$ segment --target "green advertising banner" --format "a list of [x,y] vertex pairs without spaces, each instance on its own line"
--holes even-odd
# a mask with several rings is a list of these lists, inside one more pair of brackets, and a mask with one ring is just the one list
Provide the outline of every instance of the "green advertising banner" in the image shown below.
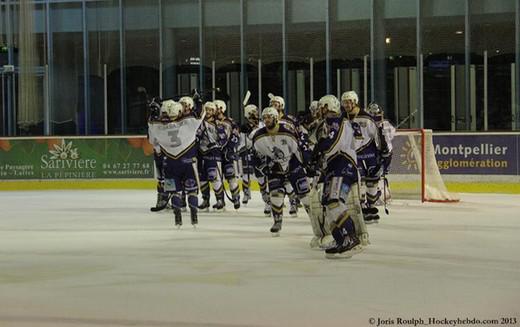
[[153,154],[153,149],[145,137],[132,137],[102,138],[88,137],[80,138],[72,137],[54,138],[0,138],[0,180],[46,180],[81,179],[122,179],[153,178],[154,173]]

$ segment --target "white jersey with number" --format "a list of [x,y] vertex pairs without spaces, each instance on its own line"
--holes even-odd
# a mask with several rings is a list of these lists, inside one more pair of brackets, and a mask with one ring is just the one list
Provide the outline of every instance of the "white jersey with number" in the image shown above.
[[197,131],[202,122],[202,119],[198,119],[194,117],[187,117],[179,120],[164,124],[165,123],[150,123],[149,127],[150,143],[155,147],[160,147],[161,151],[169,157],[176,159],[189,151],[196,143],[196,137]]

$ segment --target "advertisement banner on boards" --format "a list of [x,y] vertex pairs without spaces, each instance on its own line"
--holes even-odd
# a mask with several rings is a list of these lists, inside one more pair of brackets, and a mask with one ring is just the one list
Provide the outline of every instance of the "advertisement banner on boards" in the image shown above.
[[113,179],[138,178],[153,178],[154,169],[153,158],[153,149],[145,137],[99,138],[69,138],[0,139],[0,180],[35,179],[39,180],[62,179],[92,179],[109,178]]
[[519,136],[512,134],[493,135],[493,134],[469,134],[463,135],[454,134],[448,135],[434,135],[433,138],[434,149],[438,167],[442,174],[486,175],[519,175],[519,155],[518,148]]
[[[520,175],[519,165],[520,157],[519,149],[520,135],[516,134],[433,134],[433,149],[438,168],[441,174],[482,175]],[[421,147],[419,133],[413,137],[405,135],[397,135],[392,142],[393,146],[393,158],[390,173],[415,175],[419,173],[418,161],[415,156],[419,156]]]

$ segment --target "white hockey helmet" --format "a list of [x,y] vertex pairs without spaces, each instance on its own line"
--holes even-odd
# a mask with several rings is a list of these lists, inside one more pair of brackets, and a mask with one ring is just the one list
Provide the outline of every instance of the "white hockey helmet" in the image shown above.
[[183,109],[183,106],[179,103],[172,100],[166,100],[162,103],[161,110],[161,114],[167,114],[170,119],[174,120],[178,118],[182,113]]
[[226,102],[222,100],[215,100],[213,101],[215,105],[217,110],[219,110],[223,113],[225,113],[226,109],[227,109]]
[[285,102],[283,98],[284,97],[278,96],[273,96],[270,100],[270,106],[275,107],[275,103],[278,103],[279,109],[280,110],[284,110],[285,108]]
[[244,117],[248,120],[254,119],[258,119],[258,108],[257,106],[253,104],[248,104],[250,105],[245,106],[244,111]]
[[309,112],[310,110],[311,114],[315,115],[316,112],[319,108],[319,102],[315,100],[314,100],[312,101],[311,102],[309,108]]
[[359,102],[359,98],[356,92],[354,91],[346,91],[348,92],[344,92],[341,97],[341,101],[342,103],[346,101],[351,100],[356,104],[360,103]]
[[373,102],[371,102],[368,106],[366,110],[366,111],[372,115],[376,116],[384,114],[382,109],[377,103]]
[[188,96],[184,96],[179,99],[179,102],[185,109],[190,110],[194,107],[194,102],[192,98]]
[[216,110],[216,106],[214,102],[209,101],[204,104],[204,108],[206,111],[207,112],[211,112],[210,116],[214,114]]
[[340,103],[336,96],[332,95],[326,95],[319,99],[318,105],[320,109],[325,107],[326,105],[327,107],[327,112],[331,112],[336,114],[340,114],[341,112]]
[[267,107],[263,109],[262,113],[262,117],[268,116],[272,117],[275,121],[278,121],[279,115],[278,111],[273,107]]

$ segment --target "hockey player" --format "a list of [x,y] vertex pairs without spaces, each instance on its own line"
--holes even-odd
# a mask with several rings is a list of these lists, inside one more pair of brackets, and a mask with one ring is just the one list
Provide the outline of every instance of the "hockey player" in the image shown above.
[[338,99],[332,95],[326,95],[319,100],[320,108],[325,118],[323,126],[320,131],[314,154],[315,161],[320,161],[325,177],[322,203],[325,207],[325,217],[332,235],[335,241],[335,245],[325,250],[326,258],[350,257],[362,249],[361,244],[356,232],[355,224],[352,217],[350,217],[347,203],[349,194],[355,186],[358,179],[354,133],[351,123],[342,113]]
[[392,159],[393,150],[392,141],[395,136],[396,130],[394,126],[389,121],[384,118],[384,112],[380,106],[376,103],[370,103],[366,111],[373,116],[379,131],[381,142],[381,150],[380,154],[381,158],[382,173],[382,177],[377,188],[383,193],[384,202],[378,204],[386,204],[391,199],[391,195],[386,177],[388,173]]
[[308,195],[310,190],[303,166],[303,160],[295,133],[284,124],[279,123],[279,115],[277,110],[272,107],[268,107],[263,110],[262,115],[265,126],[257,131],[253,138],[253,146],[255,157],[255,168],[260,170],[267,177],[274,223],[270,230],[273,236],[278,236],[282,226],[283,207],[284,197],[287,191],[285,187],[286,183],[290,183],[299,198],[304,205],[307,211],[309,210],[309,200]]
[[183,108],[182,112],[182,116],[186,116],[190,114],[191,114],[195,107],[194,102],[192,98],[188,96],[184,96],[179,99],[179,103],[181,104]]
[[201,188],[202,198],[202,202],[199,207],[200,210],[209,211],[209,205],[210,195],[209,182],[211,182],[216,199],[216,204],[212,207],[218,211],[223,210],[224,206],[224,191],[222,177],[218,170],[221,160],[221,149],[224,145],[226,141],[224,127],[216,119],[216,105],[212,102],[206,102],[204,105],[206,115],[204,121],[199,130],[199,151],[200,157],[199,168]]
[[378,190],[378,184],[381,174],[381,141],[378,127],[372,116],[364,110],[359,107],[359,100],[357,94],[353,91],[348,91],[342,94],[341,103],[345,109],[352,124],[356,141],[356,150],[358,167],[362,180],[365,185],[365,199],[362,200],[364,218],[366,223],[374,223],[379,221],[378,210],[375,205],[381,194]]
[[241,176],[243,196],[242,200],[242,204],[247,204],[251,198],[250,183],[250,177],[254,172],[252,161],[252,136],[258,127],[259,125],[259,115],[257,106],[253,104],[250,104],[244,107],[244,115],[246,122],[240,126],[240,139],[238,147],[238,153],[240,158],[239,165],[239,169]]
[[300,125],[305,129],[308,136],[308,146],[312,153],[313,146],[317,143],[316,134],[317,128],[321,120],[321,114],[318,105],[318,101],[312,101],[309,107],[308,113],[306,114],[305,118]]
[[198,198],[197,199],[198,187],[196,167],[197,166],[196,157],[197,151],[196,146],[196,137],[197,131],[203,120],[192,117],[182,117],[182,105],[172,100],[167,100],[162,103],[161,112],[169,116],[171,122],[166,124],[156,124],[151,126],[153,137],[150,142],[155,146],[159,146],[165,157],[163,169],[164,169],[164,188],[165,192],[170,192],[173,196],[173,207],[175,219],[175,224],[179,229],[182,224],[181,203],[181,194],[183,190],[188,194],[188,201],[190,209],[191,222],[194,227],[198,222],[197,212]]
[[[179,99],[179,103],[181,104],[183,109],[182,112],[182,117],[186,117],[191,115],[195,115],[195,104],[193,98],[192,98],[188,96],[184,96]],[[186,196],[185,192],[182,192],[181,197],[181,209],[182,213],[187,211],[187,207]]]
[[[170,199],[168,193],[164,191],[164,183],[163,160],[163,156],[159,145],[155,145],[153,148],[155,171],[157,179],[157,198],[156,205],[150,208],[151,211],[154,212],[160,211],[166,208]],[[157,99],[153,99],[149,104],[150,114],[148,124],[148,137],[149,143],[153,136],[153,130],[150,125],[157,124],[166,124],[170,122],[170,119],[167,113],[161,114],[161,101]]]
[[250,185],[251,175],[254,174],[258,182],[262,198],[265,204],[264,209],[264,213],[267,217],[271,215],[271,209],[269,199],[269,194],[267,190],[267,185],[265,176],[258,170],[253,167],[253,151],[252,146],[253,136],[259,128],[263,127],[263,123],[259,121],[258,107],[253,104],[249,104],[244,109],[244,116],[247,122],[240,127],[240,144],[238,150],[241,160],[240,162],[243,169],[239,169],[242,173],[242,187],[244,194],[242,203],[245,204],[251,199]]
[[[270,100],[270,105],[277,110],[279,117],[279,123],[284,124],[288,129],[293,131],[297,138],[300,149],[305,151],[302,151],[303,161],[307,158],[308,154],[307,149],[303,143],[303,138],[300,132],[299,127],[298,120],[293,116],[285,113],[285,102],[282,96],[272,96]],[[298,205],[299,200],[297,195],[296,195],[292,186],[288,181],[285,186],[286,192],[288,196],[290,205],[289,214],[292,217],[297,217]]]
[[219,168],[219,172],[223,178],[227,179],[231,194],[231,199],[235,209],[239,209],[240,205],[240,192],[238,182],[238,163],[237,148],[240,136],[239,127],[231,118],[225,116],[226,107],[227,107],[225,102],[221,100],[215,100],[214,102],[216,106],[216,118],[224,127],[226,141],[221,150],[222,152],[222,162]]

